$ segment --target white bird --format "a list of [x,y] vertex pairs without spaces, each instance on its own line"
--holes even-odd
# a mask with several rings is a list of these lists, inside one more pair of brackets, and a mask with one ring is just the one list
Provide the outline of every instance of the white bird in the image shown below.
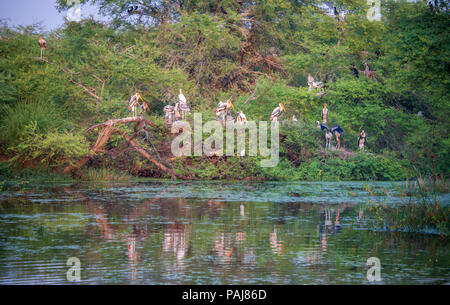
[[180,93],[178,97],[179,99],[180,104],[186,104],[187,102],[186,98],[182,92],[182,89],[179,89]]
[[225,124],[225,120],[226,114],[227,114],[229,109],[231,108],[234,110],[235,110],[234,106],[231,101],[232,100],[228,99],[227,102],[219,102],[215,112],[216,114],[216,118],[217,118],[223,123],[221,124]]
[[243,124],[247,124],[247,120],[245,115],[242,111],[238,111],[237,116],[235,120],[235,122]]
[[270,117],[271,122],[272,121],[276,121],[274,122],[278,121],[278,117],[282,111],[283,111],[287,112],[286,111],[283,104],[281,103],[280,102],[279,106],[274,109]]
[[170,105],[166,105],[163,109],[163,110],[165,113],[165,120],[168,125],[172,124],[175,118],[175,107]]
[[323,82],[318,81],[316,82],[313,77],[309,74],[308,75],[308,80],[307,78],[308,87],[308,91],[310,91],[315,88],[320,89],[323,87]]
[[177,103],[178,107],[177,109],[180,113],[181,114],[181,118],[183,121],[186,117],[186,113],[191,113],[191,110],[188,104],[187,105],[187,100],[183,93],[182,94],[182,89],[180,89],[180,93],[178,97],[179,98],[179,102]]

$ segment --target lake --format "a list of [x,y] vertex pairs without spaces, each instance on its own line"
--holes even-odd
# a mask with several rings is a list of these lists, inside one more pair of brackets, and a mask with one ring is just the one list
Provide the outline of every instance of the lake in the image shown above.
[[[398,194],[394,183],[376,182],[187,182],[152,180],[139,180],[125,183],[47,183],[37,184],[18,190],[0,193],[0,284],[370,284],[367,278],[369,267],[366,263],[369,257],[379,258],[381,265],[381,280],[373,284],[450,284],[450,249],[448,240],[432,234],[392,233],[374,231],[368,227],[366,211],[368,205],[382,202],[394,205],[406,200]],[[66,262],[73,257],[80,262],[80,282],[70,282],[67,274],[72,265]],[[449,193],[440,197],[444,206],[450,203]],[[367,187],[385,190],[368,194]]]

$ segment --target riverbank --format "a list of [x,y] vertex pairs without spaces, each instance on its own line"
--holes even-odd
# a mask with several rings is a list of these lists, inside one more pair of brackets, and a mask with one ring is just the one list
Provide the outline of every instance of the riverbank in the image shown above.
[[[265,168],[260,166],[261,157],[187,157],[171,158],[171,165],[173,169],[181,174],[187,174],[194,179],[210,180],[285,181],[367,181],[371,180],[382,181],[398,181],[412,178],[413,174],[408,162],[387,157],[358,153],[350,155],[344,152],[335,151],[326,153],[322,152],[311,158],[295,166],[282,157],[277,166]],[[18,168],[7,161],[0,162],[0,176],[7,178],[30,178],[43,176],[48,177],[55,177],[59,179],[92,180],[121,180],[136,177],[171,178],[152,164],[143,164],[128,156],[118,157],[113,159],[106,157],[100,156],[93,158],[91,163],[71,176],[67,177],[60,172],[39,166]]]

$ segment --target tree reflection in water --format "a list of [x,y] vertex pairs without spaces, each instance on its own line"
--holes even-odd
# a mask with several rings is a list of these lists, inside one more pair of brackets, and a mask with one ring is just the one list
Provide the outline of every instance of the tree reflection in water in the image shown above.
[[[151,188],[151,193],[137,194],[124,187],[125,196],[117,196],[108,189],[53,188],[41,193],[23,193],[22,197],[4,200],[0,204],[3,212],[1,220],[0,241],[4,249],[15,249],[14,255],[7,250],[0,257],[0,283],[27,276],[38,283],[43,278],[39,271],[45,269],[44,261],[61,260],[61,273],[64,278],[67,257],[76,256],[81,259],[85,281],[101,283],[147,283],[196,284],[271,283],[275,284],[294,283],[364,283],[366,270],[362,268],[369,254],[389,263],[392,259],[410,263],[413,256],[415,266],[404,271],[403,277],[408,284],[406,275],[438,277],[446,273],[442,263],[449,251],[443,244],[422,236],[406,240],[405,235],[392,235],[367,231],[363,206],[347,203],[329,204],[306,202],[285,203],[189,199],[168,197],[166,193],[173,194],[175,188],[183,188],[178,183],[162,188]],[[403,273],[396,270],[391,280],[384,278],[385,283],[400,283],[396,279]],[[46,204],[47,198],[58,201],[66,200],[67,204]],[[53,267],[45,272],[49,274],[57,269]],[[339,274],[351,274],[346,278],[341,278]],[[44,279],[53,281],[55,277],[48,276]],[[7,267],[15,264],[14,269]],[[36,257],[35,262],[29,257]],[[420,252],[416,249],[427,249]]]

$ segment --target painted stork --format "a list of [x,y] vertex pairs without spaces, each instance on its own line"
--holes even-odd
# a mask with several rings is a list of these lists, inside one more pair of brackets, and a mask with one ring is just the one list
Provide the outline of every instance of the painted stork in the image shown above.
[[173,123],[175,119],[175,107],[171,105],[166,105],[163,109],[163,110],[165,113],[165,122],[170,125],[173,124]]
[[141,106],[140,104],[141,110],[142,112],[140,113],[143,113],[149,110],[149,106],[148,105],[144,100]]
[[41,58],[45,55],[45,51],[47,46],[47,42],[44,40],[42,36],[40,36],[38,43],[40,47],[41,51],[41,53],[40,58]]
[[326,144],[325,149],[327,150],[331,150],[331,145],[332,133],[326,125],[322,124],[318,121],[317,122],[318,128],[322,130],[322,131],[325,130],[325,134]]
[[229,110],[231,107],[234,111],[235,110],[234,106],[230,99],[228,99],[227,102],[219,102],[215,112],[216,114],[216,118],[220,120],[223,123],[221,124],[225,124],[225,120]]
[[191,113],[191,111],[190,107],[186,104],[179,104],[179,107],[181,112],[181,116],[182,120],[185,120],[186,116],[187,113]]
[[337,149],[340,149],[340,138],[339,138],[342,133],[344,132],[342,128],[338,125],[331,128],[331,132],[334,133],[335,137],[336,137],[337,145]]
[[365,67],[364,74],[365,77],[370,78],[375,78],[376,76],[376,71],[370,71],[368,66],[367,63],[364,63]]
[[245,124],[247,124],[247,120],[245,115],[242,111],[238,111],[237,116],[235,120],[236,123]]
[[312,74],[308,74],[308,80],[307,78],[308,87],[308,91],[312,91],[311,90],[316,88],[319,89],[323,88],[323,82],[318,81],[316,82],[312,76],[310,75]]
[[278,121],[278,117],[281,113],[282,111],[286,112],[286,111],[283,104],[281,103],[280,102],[279,106],[274,109],[270,117],[270,120],[276,122]]
[[358,142],[358,148],[359,146],[360,151],[364,149],[364,147],[366,135],[364,130],[362,130],[361,134],[359,136],[358,140],[357,144]]
[[176,110],[178,111],[181,118],[183,121],[185,118],[187,113],[191,113],[191,110],[188,104],[187,105],[187,100],[185,96],[182,92],[182,89],[179,89],[180,94],[178,95],[179,100],[177,104],[178,106]]
[[325,123],[327,122],[327,118],[328,114],[327,104],[324,104],[324,106],[321,113],[322,122]]
[[181,104],[185,104],[187,103],[187,99],[186,98],[182,92],[182,89],[179,89],[180,95],[179,93],[178,99],[179,97],[179,103]]
[[137,93],[132,96],[131,97],[129,101],[129,111],[134,115],[132,116],[137,116],[137,107],[140,106],[139,103],[139,99],[143,100],[139,93]]

